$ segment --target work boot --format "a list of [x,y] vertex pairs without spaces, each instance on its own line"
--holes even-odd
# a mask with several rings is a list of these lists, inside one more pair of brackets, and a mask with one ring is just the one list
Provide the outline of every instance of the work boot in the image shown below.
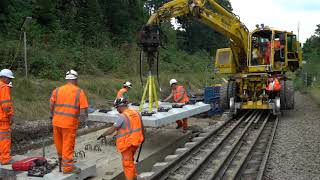
[[81,169],[75,166],[72,171],[68,172],[63,172],[63,174],[80,174],[81,173]]

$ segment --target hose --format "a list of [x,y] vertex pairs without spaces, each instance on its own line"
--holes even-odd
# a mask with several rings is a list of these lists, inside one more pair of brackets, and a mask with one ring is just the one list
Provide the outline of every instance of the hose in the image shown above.
[[158,85],[160,92],[162,91],[160,83],[159,72],[159,54],[160,54],[158,50],[157,54],[157,58],[156,62],[157,60],[156,65],[157,80]]
[[143,57],[143,51],[141,48],[140,53],[139,68],[140,78],[141,84],[143,88],[143,83],[142,70],[143,66],[142,68],[143,63],[142,65]]
[[166,39],[164,40],[167,41],[167,38],[164,34],[161,27],[161,23],[158,24],[159,31],[159,35],[160,47],[164,48],[162,49],[168,49],[163,45],[162,41],[162,38]]

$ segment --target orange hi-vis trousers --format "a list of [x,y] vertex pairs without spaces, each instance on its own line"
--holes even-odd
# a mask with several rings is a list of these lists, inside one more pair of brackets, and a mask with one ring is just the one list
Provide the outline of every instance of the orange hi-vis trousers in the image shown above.
[[63,172],[69,172],[73,171],[74,164],[73,160],[75,144],[76,134],[76,129],[66,128],[62,128],[55,126],[53,126],[53,130],[54,142],[59,158],[62,158],[62,162]]
[[120,154],[122,154],[122,163],[125,176],[127,180],[132,180],[136,179],[137,176],[136,167],[134,163],[134,155],[136,151],[139,148],[136,146],[131,146]]
[[188,120],[189,119],[185,118],[182,120],[177,120],[176,122],[179,127],[183,127],[184,130],[187,130],[188,126]]
[[0,162],[2,165],[7,164],[11,159],[10,151],[11,147],[11,130],[10,128],[8,129],[0,129]]

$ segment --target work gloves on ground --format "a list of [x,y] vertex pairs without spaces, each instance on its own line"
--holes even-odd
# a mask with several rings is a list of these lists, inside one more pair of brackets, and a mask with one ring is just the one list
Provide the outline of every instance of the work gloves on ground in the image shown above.
[[101,135],[96,139],[99,140],[103,138],[105,138],[105,136],[103,134]]

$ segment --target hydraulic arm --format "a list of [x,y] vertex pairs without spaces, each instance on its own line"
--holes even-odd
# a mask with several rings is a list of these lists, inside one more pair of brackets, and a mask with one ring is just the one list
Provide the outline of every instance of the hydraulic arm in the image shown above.
[[[239,17],[220,5],[214,0],[174,0],[164,4],[151,15],[147,23],[141,30],[138,44],[141,48],[141,59],[146,56],[149,69],[149,78],[144,93],[144,98],[149,88],[149,113],[152,109],[153,99],[157,99],[156,94],[153,76],[156,68],[154,66],[156,61],[158,65],[159,49],[161,44],[160,33],[161,33],[159,24],[172,18],[183,16],[192,20],[198,21],[204,24],[228,38],[230,41],[229,48],[218,49],[216,53],[215,67],[217,72],[231,75],[227,83],[222,88],[220,100],[223,100],[221,104],[225,109],[230,108],[234,113],[238,109],[272,109],[275,114],[279,113],[280,109],[280,98],[281,100],[281,109],[288,109],[293,108],[294,103],[293,96],[292,83],[286,74],[286,70],[294,71],[301,67],[302,58],[301,51],[301,46],[295,34],[292,32],[283,31],[268,27],[262,24],[250,33],[245,25],[241,22]],[[266,92],[266,88],[272,78],[280,79],[282,88],[280,94],[276,92]]]
[[139,45],[142,49],[140,56],[140,62],[142,62],[142,58],[146,56],[148,64],[148,80],[145,89],[142,101],[142,103],[149,88],[149,111],[150,113],[153,100],[157,98],[155,94],[154,76],[155,72],[154,63],[158,62],[160,42],[160,28],[159,24],[164,21],[168,21],[172,18],[182,16],[196,20],[207,25],[225,36],[230,38],[230,44],[233,56],[237,68],[240,72],[245,67],[247,54],[248,42],[248,31],[244,24],[240,20],[238,16],[228,11],[213,0],[174,0],[164,4],[155,12],[151,15],[146,25],[142,29],[139,36]]
[[[184,0],[174,0],[166,3],[162,6],[154,13],[150,17],[147,23],[143,28],[139,44],[147,54],[150,50],[156,53],[155,48],[157,49],[160,45],[160,38],[158,37],[148,35],[148,33],[156,35],[159,35],[159,24],[164,21],[168,21],[172,18],[181,16],[185,16],[192,19],[196,20],[207,25],[216,31],[224,35],[230,39],[230,43],[231,47],[234,57],[235,62],[240,69],[246,65],[246,61],[248,45],[248,38],[249,32],[245,25],[240,21],[239,17],[232,13],[228,11],[217,3],[215,0],[196,0],[192,1]],[[159,40],[159,42],[155,43],[155,40]],[[148,47],[153,47],[152,50]],[[152,40],[147,38],[154,38]]]

